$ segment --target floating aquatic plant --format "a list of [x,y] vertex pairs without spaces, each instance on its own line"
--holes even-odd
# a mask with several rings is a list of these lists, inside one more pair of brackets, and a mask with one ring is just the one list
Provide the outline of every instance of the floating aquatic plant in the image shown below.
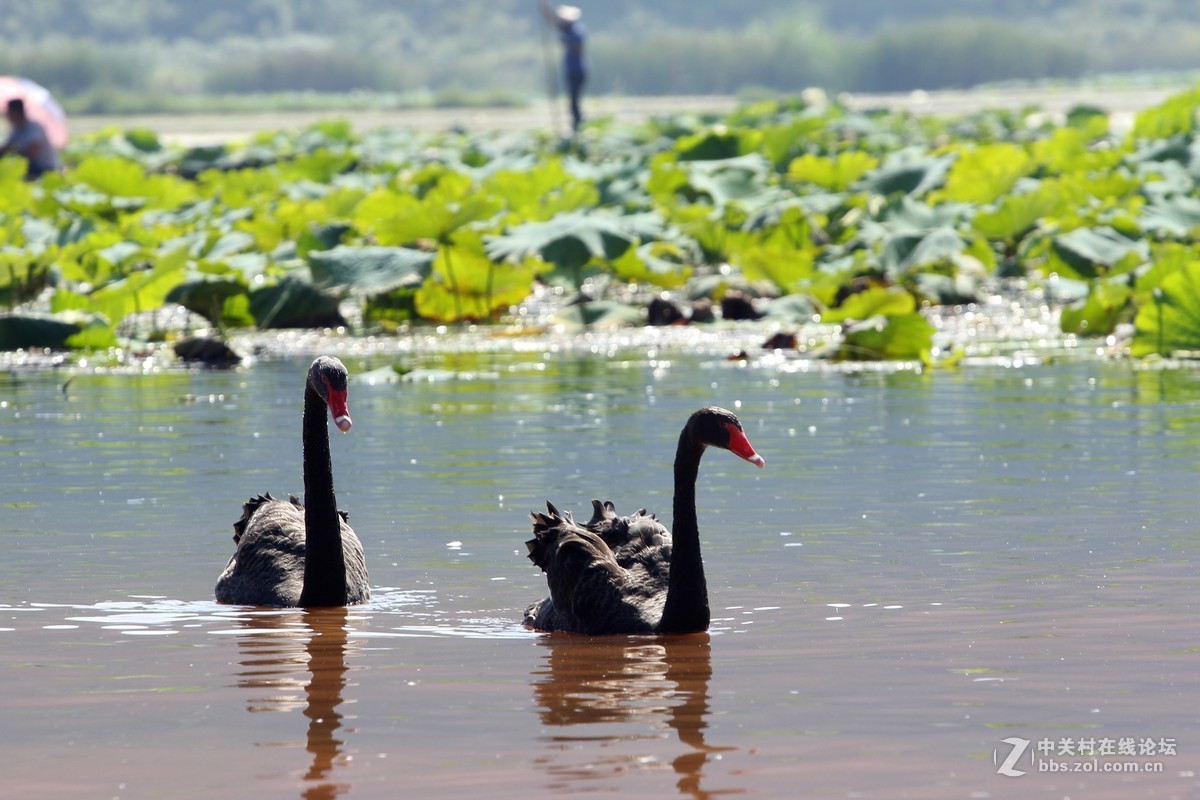
[[[331,120],[303,130],[260,134],[246,144],[187,149],[166,147],[147,131],[106,131],[72,144],[67,171],[25,184],[20,162],[0,159],[0,300],[16,311],[1,346],[108,347],[125,317],[177,302],[223,329],[342,324],[341,302],[361,303],[365,325],[494,320],[525,299],[538,280],[581,290],[589,277],[675,290],[709,284],[714,301],[736,285],[778,324],[800,324],[814,316],[841,326],[842,358],[929,358],[928,306],[976,303],[1009,277],[1020,277],[1062,306],[1062,329],[1080,336],[1112,336],[1136,319],[1135,355],[1195,349],[1193,242],[1200,227],[1200,190],[1193,143],[1200,92],[1191,90],[1139,114],[1130,134],[1118,137],[1095,110],[1080,109],[1062,125],[1029,124],[1028,111],[984,112],[948,120],[765,101],[737,110],[721,121],[680,116],[630,127],[597,122],[579,147],[560,149],[543,137],[385,131],[356,135],[345,121]],[[563,320],[584,325],[640,324],[635,292],[616,292],[568,305]]]

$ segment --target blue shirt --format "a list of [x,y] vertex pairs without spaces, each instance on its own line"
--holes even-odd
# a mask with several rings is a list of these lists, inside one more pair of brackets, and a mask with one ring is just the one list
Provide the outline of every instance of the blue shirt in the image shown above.
[[586,35],[586,30],[582,23],[578,21],[562,24],[560,28],[562,42],[564,46],[564,56],[565,70],[569,76],[579,77],[586,74],[586,69],[584,57],[584,42]]
[[31,178],[59,169],[58,155],[40,124],[27,118],[22,124],[13,128],[9,138],[5,144],[6,149],[27,159],[28,163],[27,176]]

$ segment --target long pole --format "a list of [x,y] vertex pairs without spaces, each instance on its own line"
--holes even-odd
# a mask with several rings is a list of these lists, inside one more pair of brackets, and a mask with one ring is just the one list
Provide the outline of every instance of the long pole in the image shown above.
[[550,34],[550,24],[541,13],[541,5],[539,1],[539,17],[543,17],[540,27],[545,76],[550,106],[551,123],[555,135],[559,135],[561,131],[559,113],[557,72]]

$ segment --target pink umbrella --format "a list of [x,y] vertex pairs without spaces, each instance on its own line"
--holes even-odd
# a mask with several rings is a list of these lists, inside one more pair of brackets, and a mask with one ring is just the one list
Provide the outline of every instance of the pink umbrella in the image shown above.
[[61,150],[67,144],[68,136],[66,113],[46,88],[26,78],[15,76],[0,76],[0,107],[10,100],[18,98],[24,100],[27,116],[42,125],[50,142],[55,148]]

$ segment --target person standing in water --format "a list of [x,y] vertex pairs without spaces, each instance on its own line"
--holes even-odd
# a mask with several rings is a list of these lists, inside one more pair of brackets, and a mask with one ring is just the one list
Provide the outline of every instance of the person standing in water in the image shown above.
[[587,74],[584,51],[585,45],[586,31],[581,21],[582,12],[578,7],[567,5],[560,5],[552,9],[545,0],[541,0],[540,9],[547,22],[558,29],[564,50],[564,72],[569,95],[573,131],[577,133],[582,122],[581,97]]
[[44,129],[40,124],[27,116],[24,101],[18,97],[7,101],[6,113],[11,129],[10,137],[0,146],[0,156],[14,154],[23,157],[27,162],[26,180],[34,180],[47,172],[57,171],[59,167],[58,153],[50,142]]

